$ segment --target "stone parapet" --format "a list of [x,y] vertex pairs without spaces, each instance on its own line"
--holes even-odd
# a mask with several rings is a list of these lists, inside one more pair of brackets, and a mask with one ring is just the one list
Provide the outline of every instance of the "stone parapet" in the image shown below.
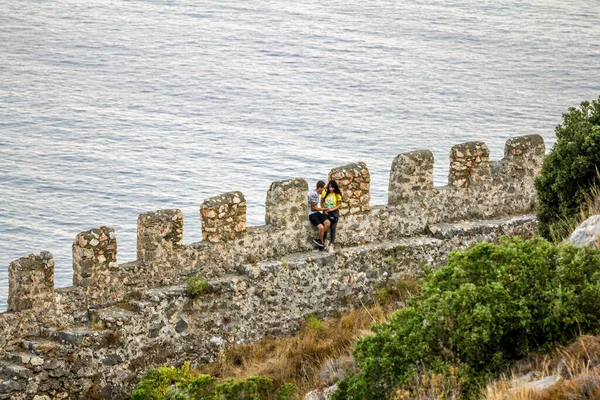
[[9,288],[8,305],[8,311],[21,311],[32,309],[37,304],[43,303],[47,294],[51,294],[54,290],[54,269],[55,263],[52,255],[48,251],[44,251],[37,254],[31,254],[10,263],[8,271]]
[[246,230],[246,201],[242,193],[238,191],[234,191],[207,199],[201,205],[200,210],[203,240],[215,243],[233,240]]
[[307,198],[308,194],[308,182],[303,178],[299,178],[280,181],[276,181],[271,184],[266,197],[266,203],[265,224],[280,228],[291,227],[301,225],[301,222],[307,218],[308,212]]
[[183,231],[184,222],[181,210],[177,209],[169,209],[143,213],[138,217],[137,230],[137,259],[145,263],[149,263],[158,260],[164,259],[178,250],[182,249]]
[[[231,192],[207,200],[200,206],[204,242],[183,244],[183,216],[180,210],[160,210],[142,214],[138,220],[138,260],[118,266],[116,262],[116,243],[112,246],[110,232],[96,233],[97,247],[88,244],[94,240],[92,232],[77,237],[74,249],[74,284],[90,295],[99,296],[95,301],[116,299],[125,286],[128,290],[178,282],[198,268],[204,276],[214,277],[233,271],[242,263],[280,257],[290,253],[307,250],[313,247],[310,240],[315,234],[306,217],[306,197],[307,185],[304,179],[297,178],[273,183],[267,193],[266,212],[267,225],[245,229],[246,202],[241,192]],[[544,154],[544,143],[540,136],[513,137],[507,141],[504,158],[493,163],[492,179],[475,180],[487,153],[487,146],[478,142],[454,146],[452,153],[459,165],[465,164],[463,187],[449,186],[435,187],[432,182],[433,157],[430,151],[423,150],[400,154],[393,162],[390,177],[389,205],[369,206],[370,174],[364,162],[332,169],[330,176],[338,181],[344,195],[343,214],[338,224],[336,241],[339,247],[389,238],[415,235],[423,232],[432,224],[460,219],[490,218],[503,215],[528,213],[531,209],[535,199],[533,180],[541,165]],[[115,282],[114,288],[106,282]],[[109,291],[113,294],[106,298]]]
[[366,165],[364,162],[358,162],[335,168],[330,171],[328,179],[336,181],[342,193],[343,202],[340,211],[340,215],[357,214],[368,212],[370,208],[370,174]]

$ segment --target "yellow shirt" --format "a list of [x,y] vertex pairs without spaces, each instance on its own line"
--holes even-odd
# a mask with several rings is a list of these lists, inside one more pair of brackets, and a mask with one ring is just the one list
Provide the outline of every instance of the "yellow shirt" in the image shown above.
[[338,194],[332,193],[328,193],[325,191],[323,191],[322,194],[324,208],[333,208],[335,207],[342,202],[342,196]]

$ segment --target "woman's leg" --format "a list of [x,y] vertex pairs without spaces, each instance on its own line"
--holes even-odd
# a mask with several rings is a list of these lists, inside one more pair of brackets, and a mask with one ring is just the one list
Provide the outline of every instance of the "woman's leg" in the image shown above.
[[336,235],[337,221],[336,222],[332,222],[330,228],[330,244],[334,244],[335,242]]

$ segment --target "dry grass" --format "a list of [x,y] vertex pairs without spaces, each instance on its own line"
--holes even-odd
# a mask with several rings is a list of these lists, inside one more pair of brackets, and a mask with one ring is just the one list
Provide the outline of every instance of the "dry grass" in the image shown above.
[[450,374],[444,375],[443,374],[431,373],[422,370],[408,386],[397,389],[391,400],[461,400],[461,388],[464,380],[455,374],[456,370],[451,369]]
[[227,349],[216,362],[203,366],[199,371],[220,378],[244,378],[255,375],[263,375],[273,379],[275,385],[290,382],[296,384],[298,396],[302,396],[310,390],[331,385],[343,377],[347,370],[354,370],[354,363],[350,355],[357,339],[370,334],[370,325],[386,321],[399,306],[403,305],[408,297],[419,292],[421,276],[407,276],[392,287],[378,291],[378,299],[374,304],[353,308],[338,317],[321,320],[313,315],[308,316],[299,333],[290,337],[268,337],[255,344],[239,345]]
[[570,220],[566,219],[554,227],[550,227],[550,232],[553,242],[557,244],[568,239],[576,228],[590,216],[600,214],[600,171],[596,170],[597,178],[590,188],[589,192],[585,195],[584,200],[580,207],[579,217]]
[[[581,336],[577,341],[567,348],[562,347],[547,355],[532,356],[529,360],[523,361],[518,366],[514,368],[511,374],[488,385],[484,398],[488,400],[569,400],[600,399],[600,337],[588,336]],[[550,381],[544,388],[539,388],[527,382],[539,380],[545,377]]]

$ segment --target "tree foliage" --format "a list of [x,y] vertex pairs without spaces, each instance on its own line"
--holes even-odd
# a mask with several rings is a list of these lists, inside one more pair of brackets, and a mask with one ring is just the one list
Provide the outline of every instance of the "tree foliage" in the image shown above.
[[361,373],[341,380],[333,399],[385,399],[397,389],[409,390],[412,382],[422,373],[443,374],[459,381],[463,398],[476,398],[482,385],[508,367],[512,361],[522,358],[532,350],[567,342],[582,332],[597,333],[600,328],[600,253],[567,245],[555,246],[540,237],[525,241],[518,239],[503,239],[499,245],[482,243],[464,251],[454,251],[449,255],[447,265],[429,276],[420,295],[413,297],[406,308],[396,312],[388,322],[372,327],[375,335],[362,338],[353,352]]
[[561,240],[563,235],[568,234],[568,230],[562,228],[566,225],[571,225],[579,216],[580,207],[591,186],[596,183],[597,171],[600,166],[600,97],[590,103],[586,101],[582,102],[580,108],[569,108],[569,112],[563,115],[563,123],[556,127],[557,141],[543,163],[540,175],[534,180],[538,199],[537,214],[540,235],[548,239]]

